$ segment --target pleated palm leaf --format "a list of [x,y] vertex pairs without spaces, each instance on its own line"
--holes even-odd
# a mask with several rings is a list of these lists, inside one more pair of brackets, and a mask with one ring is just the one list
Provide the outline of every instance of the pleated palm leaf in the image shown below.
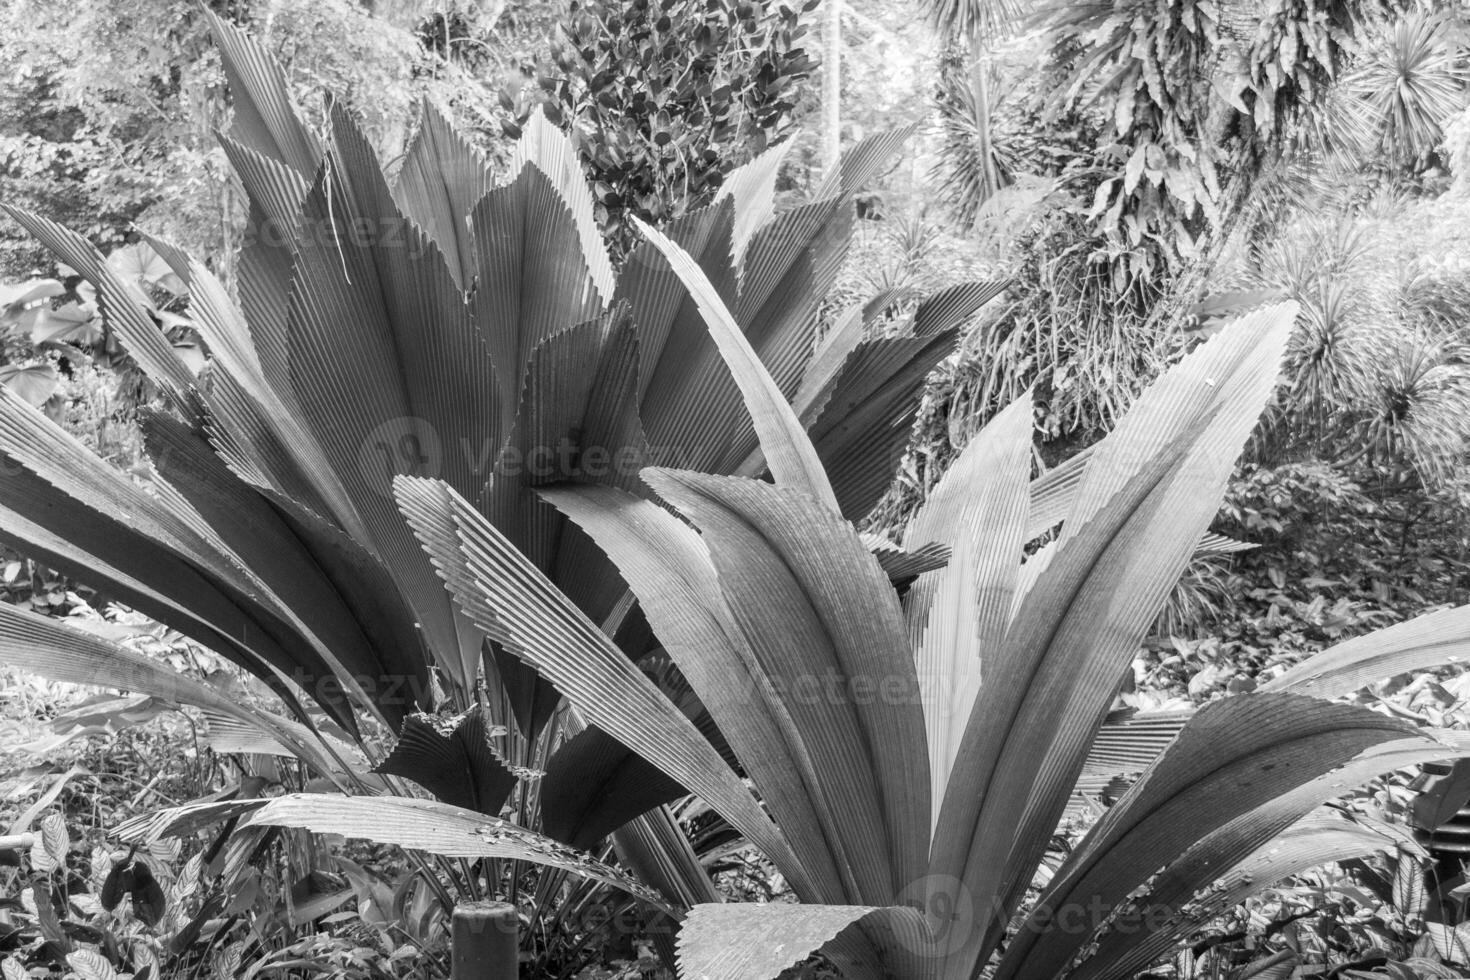
[[[530,490],[537,483],[574,479],[637,490],[637,470],[651,461],[757,477],[767,468],[738,390],[694,305],[652,245],[634,252],[616,274],[592,218],[592,198],[568,139],[539,117],[527,125],[505,181],[497,183],[464,140],[430,107],[392,180],[348,111],[335,107],[324,143],[294,113],[282,68],[253,40],[218,19],[213,24],[234,102],[233,128],[219,139],[249,197],[249,233],[239,261],[238,303],[205,265],[158,241],[155,247],[189,289],[190,310],[211,357],[197,377],[168,344],[141,289],[112,270],[85,239],[38,215],[6,210],[94,286],[113,333],[168,401],[141,419],[154,471],[146,486],[113,469],[9,391],[0,390],[0,536],[10,545],[172,628],[259,676],[287,705],[286,716],[234,706],[234,723],[252,724],[342,786],[360,786],[365,764],[316,731],[324,726],[351,741],[368,718],[402,735],[379,771],[411,778],[445,802],[494,816],[515,790],[514,764],[546,769],[546,777],[522,789],[542,812],[526,821],[582,848],[685,791],[602,732],[549,726],[558,693],[453,604],[393,501],[394,475],[435,476],[450,485],[593,621],[612,624],[628,659],[642,657],[653,645],[615,569],[585,536]],[[904,329],[870,337],[880,303],[852,309],[817,343],[819,311],[848,251],[855,192],[887,163],[905,136],[894,132],[859,143],[811,201],[777,214],[772,206],[779,147],[731,175],[716,204],[678,219],[667,232],[693,255],[818,447],[846,515],[860,519],[889,485],[925,374],[954,347],[960,325],[1000,290],[1000,283],[963,283],[920,302]],[[0,660],[67,680],[139,689],[159,677],[126,651],[54,620],[0,605]],[[434,707],[437,691],[460,722],[448,733],[418,713]],[[180,680],[169,695],[221,712],[216,699]],[[883,551],[898,573],[936,561]],[[636,832],[667,837],[667,823]]]
[[[1391,846],[1388,837],[1316,807],[1372,774],[1465,752],[1459,736],[1415,728],[1357,706],[1327,701],[1385,675],[1470,654],[1470,606],[1425,617],[1337,646],[1296,668],[1261,692],[1227,698],[1164,730],[1165,748],[1034,895],[1037,872],[1140,641],[1214,517],[1235,459],[1276,385],[1295,312],[1288,304],[1247,317],[1204,345],[1149,388],[1111,435],[1041,494],[1028,484],[1032,430],[1029,399],[1011,405],[971,442],[907,529],[904,546],[943,545],[952,559],[898,591],[842,513],[817,451],[697,264],[669,239],[647,229],[698,302],[750,406],[774,483],[653,466],[642,474],[663,505],[616,487],[566,484],[539,492],[584,529],[615,562],[659,639],[718,724],[755,796],[673,704],[470,503],[441,481],[401,476],[395,483],[401,507],[466,616],[558,687],[585,716],[704,799],[771,859],[803,904],[699,904],[684,922],[679,942],[683,976],[705,980],[764,980],[820,949],[853,976],[972,978],[988,967],[998,977],[1127,977],[1231,901],[1314,863]],[[1023,561],[1026,542],[1060,522],[1052,541]]]

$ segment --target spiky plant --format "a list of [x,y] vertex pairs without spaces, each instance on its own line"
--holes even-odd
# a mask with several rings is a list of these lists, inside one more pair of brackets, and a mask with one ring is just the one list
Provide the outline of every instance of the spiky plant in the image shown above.
[[1460,52],[1462,27],[1453,12],[1414,8],[1380,29],[1379,36],[1368,40],[1365,57],[1347,78],[1348,112],[1359,117],[1368,139],[1360,144],[1359,153],[1380,158],[1391,166],[1406,168],[1423,167],[1441,148],[1446,124],[1466,107],[1469,81]]
[[936,100],[943,137],[942,151],[932,173],[945,204],[962,226],[975,226],[983,204],[1012,182],[1020,167],[1017,157],[994,126],[996,110],[1006,95],[999,73],[985,65],[971,72],[951,63],[941,72]]
[[1306,219],[1286,228],[1279,239],[1258,252],[1247,283],[1275,290],[1300,302],[1303,311],[1287,351],[1288,393],[1274,406],[1263,434],[1263,451],[1276,457],[1304,448],[1331,453],[1341,467],[1364,462],[1396,477],[1412,476],[1430,486],[1443,485],[1463,461],[1470,432],[1467,395],[1470,390],[1470,357],[1442,297],[1418,295],[1435,284],[1419,275],[1417,263],[1395,264],[1391,251],[1362,218],[1349,214]]
[[1385,359],[1375,362],[1353,434],[1372,461],[1391,467],[1407,462],[1427,485],[1442,485],[1458,475],[1470,450],[1470,344],[1453,332],[1419,329],[1402,331]]

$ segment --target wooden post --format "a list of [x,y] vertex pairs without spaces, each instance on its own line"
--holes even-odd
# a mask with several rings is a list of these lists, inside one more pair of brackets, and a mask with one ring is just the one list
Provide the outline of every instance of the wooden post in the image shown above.
[[20,835],[0,836],[0,850],[29,850],[33,845],[36,839],[35,834],[25,833]]
[[515,906],[507,903],[483,901],[458,904],[454,909],[452,923],[452,967],[451,980],[517,980],[519,957],[518,915]]

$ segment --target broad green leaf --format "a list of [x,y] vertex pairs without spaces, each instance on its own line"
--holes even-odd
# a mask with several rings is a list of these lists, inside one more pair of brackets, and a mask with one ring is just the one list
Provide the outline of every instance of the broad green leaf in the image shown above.
[[474,149],[456,132],[440,110],[427,98],[421,104],[417,130],[398,174],[395,195],[404,213],[426,231],[444,254],[450,270],[462,290],[472,285],[476,269],[474,239],[469,226],[469,213],[491,187],[490,173]]
[[516,778],[491,742],[491,728],[486,707],[474,707],[461,717],[451,731],[440,731],[430,716],[408,715],[390,754],[374,771],[383,774],[404,777],[423,787],[444,803],[497,817],[516,784]]
[[[697,302],[655,244],[645,239],[636,245],[623,264],[614,303],[625,302],[637,333],[640,358],[639,411],[651,445],[660,449],[659,461],[706,471],[719,471],[735,438],[750,429],[751,422],[742,409],[741,390],[724,362]],[[729,201],[687,213],[667,224],[661,231],[696,261],[727,308],[733,310],[738,300],[737,277],[730,257],[733,211]]]
[[[1438,741],[1421,735],[1385,742],[1366,749],[1349,764],[1260,805],[1206,835],[1152,878],[1147,891],[1133,906],[1123,928],[1101,934],[1096,952],[1071,975],[1086,980],[1121,980],[1161,956],[1179,939],[1243,898],[1287,875],[1328,860],[1338,860],[1363,854],[1361,831],[1353,838],[1323,833],[1310,835],[1305,841],[1286,832],[1323,802],[1338,796],[1376,774],[1470,752],[1470,746],[1460,734],[1428,731],[1440,737]],[[1223,877],[1223,896],[1195,907],[1202,884]],[[1151,909],[1164,910],[1150,928],[1138,928],[1139,918]],[[1370,849],[1380,849],[1392,842],[1380,836]]]
[[13,322],[13,317],[23,308],[31,304],[63,295],[66,291],[65,286],[57,279],[33,279],[28,281],[7,285],[0,285],[0,322]]
[[[531,492],[531,487],[580,477],[618,485],[633,482],[646,454],[634,406],[637,349],[630,328],[619,327],[609,336],[602,321],[594,319],[557,333],[535,346],[526,365],[514,427],[478,501],[481,511],[544,574],[594,622],[603,622],[626,591],[606,557]],[[558,701],[555,692],[528,667],[513,657],[498,657],[500,678],[522,731],[530,738],[547,722]]]
[[1143,712],[1107,721],[1100,729],[1092,744],[1084,770],[1097,773],[1111,773],[1140,772],[1151,764],[1177,736],[1192,715],[1190,710],[1175,711]]
[[1088,940],[1088,931],[1076,929],[1062,920],[1062,910],[1114,906],[1151,876],[1205,836],[1226,823],[1352,761],[1369,748],[1417,735],[1411,726],[1357,706],[1337,704],[1300,696],[1247,694],[1208,704],[1190,719],[1177,738],[1075,848],[1038,899],[1037,909],[1008,946],[996,977],[1005,980],[1027,973],[1057,973]]
[[266,47],[210,11],[205,11],[219,49],[230,91],[234,98],[231,136],[254,150],[288,165],[308,179],[315,173],[322,154],[317,142],[297,116],[282,68]]
[[583,171],[580,157],[567,135],[547,120],[543,112],[536,110],[525,123],[508,168],[512,181],[519,181],[527,165],[533,166],[548,178],[575,222],[579,244],[577,249],[586,265],[595,293],[594,298],[599,309],[612,295],[614,282],[610,257],[595,221],[591,191]]
[[929,774],[918,680],[895,594],[886,577],[851,525],[802,492],[745,479],[650,469],[643,477],[704,534],[727,606],[809,750],[821,790],[841,831],[859,894],[846,899],[886,905],[922,872],[929,841]]
[[[865,339],[869,329],[863,304],[855,303],[841,314],[826,330],[803,374],[802,381],[791,401],[803,425],[810,429],[825,409],[832,396],[837,379],[845,371],[853,353]],[[755,468],[751,461],[740,467],[740,472],[749,472]]]
[[587,727],[566,740],[548,760],[538,788],[544,834],[578,849],[592,849],[600,841],[638,815],[689,794],[684,788],[597,727]]
[[[723,379],[698,365],[718,359],[718,353],[694,301],[652,242],[642,241],[633,246],[620,271],[613,305],[626,301],[638,336],[640,358],[639,391],[641,413],[655,443],[678,444],[689,450],[700,448],[672,435],[686,425],[689,413],[712,408],[697,397],[699,392],[709,395],[711,385],[733,385],[733,379]],[[696,260],[728,307],[736,302],[737,279],[730,255],[733,217],[733,206],[717,204],[686,213],[666,224],[661,231]]]
[[470,301],[470,312],[496,372],[502,426],[507,428],[521,393],[522,372],[533,351],[550,338],[577,325],[595,320],[602,311],[602,300],[592,278],[578,225],[556,183],[537,166],[523,167],[511,182],[491,190],[474,206],[469,219],[475,242],[477,284]]
[[944,791],[981,683],[982,663],[997,652],[1008,627],[1021,560],[1032,450],[1033,404],[1028,394],[1005,409],[970,441],[914,516],[904,534],[907,546],[937,541],[952,551],[946,567],[920,576],[908,593],[905,612],[924,701],[936,820],[943,802]]
[[46,853],[57,867],[65,866],[66,856],[71,848],[71,841],[64,814],[53,813],[45,816],[42,821],[40,838]]
[[1071,509],[1076,491],[1092,452],[1091,446],[1070,457],[1039,476],[1031,484],[1031,502],[1025,534],[1027,541],[1032,540],[1061,522]]
[[740,327],[698,264],[678,245],[640,221],[636,226],[661,252],[695,300],[716,343],[745,400],[768,463],[778,483],[811,495],[817,502],[835,511],[838,505],[817,454],[790,405],[756,355]]
[[147,241],[138,241],[115,249],[106,256],[106,265],[125,281],[134,282],[144,288],[160,286],[177,295],[187,294],[187,286],[173,273],[168,264]]
[[[273,249],[289,249],[295,247],[303,230],[300,220],[300,210],[315,174],[315,168],[305,172],[298,171],[287,163],[221,133],[218,139],[232,169],[242,182],[252,207],[244,247],[246,251],[261,245]],[[284,323],[280,323],[278,332],[269,338],[278,349],[285,343]],[[278,298],[284,304],[285,295]]]
[[856,888],[845,882],[840,869],[850,864],[831,804],[824,793],[805,738],[757,662],[753,651],[726,607],[708,550],[697,533],[662,507],[608,487],[562,486],[541,489],[539,494],[577,523],[612,559],[637,598],[657,638],[689,682],[726,737],[802,863],[821,890],[816,895],[840,894]]
[[923,384],[938,363],[952,353],[959,333],[952,327],[930,335],[882,337],[863,341],[846,361],[819,416],[809,429],[845,513],[857,519],[867,513],[892,483],[908,441]]
[[[962,878],[981,903],[998,900],[1005,911],[1019,902],[1085,762],[1086,753],[1138,644],[1214,516],[1233,463],[1273,390],[1295,311],[1291,306],[1248,317],[1200,347],[1146,391],[1114,432],[1093,449],[1058,541],[1044,552],[1046,564],[1023,599],[1000,651],[984,665],[984,681],[961,747],[937,829],[932,862],[936,869],[964,868]],[[968,955],[983,956],[978,943]]]
[[[739,295],[731,311],[778,387],[788,399],[795,395],[804,366],[811,356],[819,322],[821,305],[835,284],[851,243],[854,212],[849,199],[821,198],[788,209],[754,233],[742,257]],[[737,442],[730,452],[734,460],[743,459],[757,442],[752,438],[747,446]]]
[[715,199],[716,204],[727,197],[731,199],[736,218],[731,243],[731,257],[737,268],[742,262],[747,246],[755,232],[773,219],[775,203],[775,187],[780,168],[792,144],[792,140],[783,140],[727,175]]
[[[371,147],[345,109],[333,108],[332,166],[324,170],[307,197],[302,217],[320,231],[298,247],[290,311],[289,361],[295,394],[306,422],[363,520],[373,552],[391,571],[415,611],[429,647],[447,673],[468,690],[479,666],[481,637],[460,621],[393,504],[391,480],[398,473],[441,476],[465,494],[477,494],[485,478],[477,469],[479,447],[497,446],[505,419],[492,356],[435,244],[398,212]],[[424,317],[432,317],[436,325],[429,343],[420,328]]]
[[36,407],[44,405],[61,387],[61,380],[54,367],[48,362],[42,362],[28,365],[12,364],[0,365],[0,383],[12,391],[25,402]]
[[1461,762],[1448,767],[1448,771],[1440,772],[1447,767],[1426,768],[1422,782],[1416,781],[1417,792],[1411,807],[1413,825],[1431,830],[1439,828],[1452,820],[1470,799],[1470,763]]
[[704,737],[602,631],[559,591],[492,525],[446,485],[431,480],[399,477],[395,485],[403,512],[460,607],[481,631],[547,678],[582,711],[587,719],[650,761],[715,808],[794,881],[805,887],[804,877],[789,847],[747,790]]
[[1398,912],[1408,918],[1422,917],[1429,899],[1423,869],[1417,859],[1406,855],[1401,855],[1396,862],[1391,894],[1394,908]]
[[91,950],[81,949],[66,954],[66,961],[80,980],[116,980],[118,974],[104,955]]
[[32,342],[38,346],[46,344],[73,344],[84,346],[96,344],[103,339],[102,323],[95,307],[90,304],[75,302],[70,302],[54,309],[44,306],[31,308],[23,314],[21,322],[23,326],[28,325]]

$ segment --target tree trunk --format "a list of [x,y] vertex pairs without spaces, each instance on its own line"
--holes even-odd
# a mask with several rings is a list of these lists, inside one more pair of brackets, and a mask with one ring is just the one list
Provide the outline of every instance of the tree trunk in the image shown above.
[[823,30],[822,141],[822,164],[825,178],[835,173],[841,154],[840,132],[841,128],[841,23],[843,0],[825,0],[826,6]]

